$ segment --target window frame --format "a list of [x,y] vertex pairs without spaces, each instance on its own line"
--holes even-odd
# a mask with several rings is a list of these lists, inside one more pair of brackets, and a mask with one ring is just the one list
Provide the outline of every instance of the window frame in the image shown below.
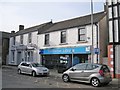
[[14,35],[13,40],[13,45],[15,45],[15,43],[16,37]]
[[[85,27],[82,27],[82,28],[78,28],[78,42],[86,42],[86,28]],[[82,30],[85,30],[84,33],[81,33]],[[81,36],[85,36],[81,39]],[[85,38],[85,39],[84,38]],[[84,40],[83,40],[84,39]]]
[[31,31],[28,35],[28,43],[32,43],[32,34]]
[[23,35],[20,35],[20,44],[23,44]]
[[[66,39],[67,33],[66,31],[61,31],[61,38],[60,43],[66,43]],[[64,33],[65,33],[65,34],[64,35]]]
[[50,35],[51,34],[45,34],[45,38],[44,41],[45,39],[44,45],[49,45]]

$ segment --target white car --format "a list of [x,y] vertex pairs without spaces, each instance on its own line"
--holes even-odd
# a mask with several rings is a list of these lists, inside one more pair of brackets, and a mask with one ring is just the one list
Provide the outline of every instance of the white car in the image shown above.
[[38,63],[32,62],[21,62],[18,66],[18,73],[21,74],[21,73],[30,74],[35,77],[35,76],[40,75],[44,75],[48,76],[49,74],[49,69],[43,66]]

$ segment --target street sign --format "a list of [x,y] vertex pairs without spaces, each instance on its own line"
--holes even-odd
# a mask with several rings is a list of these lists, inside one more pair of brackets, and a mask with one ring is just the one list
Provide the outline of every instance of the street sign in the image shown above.
[[95,54],[99,54],[100,52],[99,48],[94,48],[94,52]]

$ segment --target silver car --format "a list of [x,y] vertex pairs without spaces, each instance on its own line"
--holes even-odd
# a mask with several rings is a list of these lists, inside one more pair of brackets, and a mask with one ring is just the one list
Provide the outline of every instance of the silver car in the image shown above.
[[83,64],[78,64],[72,67],[63,73],[62,78],[64,82],[73,81],[78,81],[82,82],[91,83],[92,86],[97,87],[104,83],[104,84],[108,85],[106,84],[110,84],[108,83],[112,81],[112,80],[109,68],[108,69],[107,65],[99,64],[81,63]]
[[37,75],[47,75],[45,76],[49,75],[49,69],[47,69],[47,68],[43,66],[38,63],[32,62],[21,62],[18,66],[18,73],[21,74],[21,73],[30,74],[35,77]]

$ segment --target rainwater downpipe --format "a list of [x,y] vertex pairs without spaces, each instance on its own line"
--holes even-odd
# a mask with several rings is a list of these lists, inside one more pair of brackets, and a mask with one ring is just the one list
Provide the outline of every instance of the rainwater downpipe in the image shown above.
[[[97,42],[96,48],[98,49],[98,27],[97,23],[95,23],[96,27],[96,44]],[[97,63],[99,63],[98,60],[98,55],[99,51],[98,50],[97,56]]]

